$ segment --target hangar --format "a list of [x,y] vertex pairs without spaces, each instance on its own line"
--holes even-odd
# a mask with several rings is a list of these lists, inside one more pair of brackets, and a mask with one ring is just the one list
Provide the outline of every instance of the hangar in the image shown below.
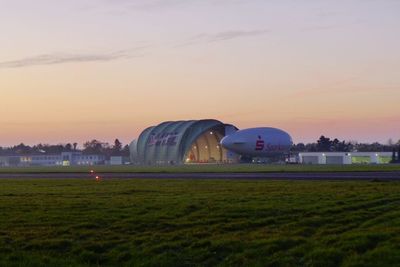
[[130,146],[131,161],[135,164],[144,164],[153,165],[193,163],[212,163],[233,162],[237,160],[237,155],[223,148],[220,144],[222,138],[238,130],[235,126],[211,119],[204,120],[172,121],[162,123],[156,126],[149,127],[142,132],[137,140],[133,141]]

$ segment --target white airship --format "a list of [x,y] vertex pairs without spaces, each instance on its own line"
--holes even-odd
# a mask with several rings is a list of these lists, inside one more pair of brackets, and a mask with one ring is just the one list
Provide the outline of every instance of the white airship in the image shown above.
[[290,149],[293,143],[291,136],[284,131],[279,129],[266,127],[261,127],[259,128],[253,128],[240,130],[223,138],[221,141],[221,145],[228,150],[245,157],[256,157],[260,158],[287,153]]

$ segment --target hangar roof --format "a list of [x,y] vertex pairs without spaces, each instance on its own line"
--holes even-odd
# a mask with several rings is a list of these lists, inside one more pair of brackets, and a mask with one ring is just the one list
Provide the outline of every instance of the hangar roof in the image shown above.
[[183,162],[186,152],[190,150],[191,146],[196,140],[200,136],[204,133],[211,130],[220,130],[225,136],[225,127],[232,125],[227,125],[217,120],[209,119],[204,120],[174,121],[165,122],[155,126],[149,127],[143,131],[136,142],[132,142],[131,153],[135,158],[134,161],[143,164],[178,164]]

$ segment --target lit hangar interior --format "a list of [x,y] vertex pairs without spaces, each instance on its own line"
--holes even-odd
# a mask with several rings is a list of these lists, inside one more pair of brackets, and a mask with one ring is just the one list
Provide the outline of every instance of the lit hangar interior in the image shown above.
[[213,163],[232,162],[237,161],[238,157],[221,146],[220,142],[223,137],[236,131],[236,127],[232,125],[223,123],[217,120],[209,119],[205,120],[175,121],[164,122],[158,125],[147,128],[142,132],[137,140],[133,141],[130,145],[131,162],[135,164],[150,165],[180,164],[199,163]]

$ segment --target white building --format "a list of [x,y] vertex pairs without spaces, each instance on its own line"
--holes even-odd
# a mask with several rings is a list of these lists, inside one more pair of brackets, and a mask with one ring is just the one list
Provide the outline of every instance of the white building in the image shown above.
[[123,157],[119,156],[111,156],[110,161],[110,165],[122,165],[124,164]]
[[57,155],[48,155],[44,154],[34,155],[20,155],[4,156],[0,156],[0,165],[5,167],[10,166],[60,166],[83,165],[99,165],[104,164],[105,158],[103,155],[86,155],[81,152],[64,152]]
[[299,163],[304,164],[366,164],[388,164],[392,159],[392,152],[348,152],[350,153],[342,152],[305,152],[303,153],[299,153]]

